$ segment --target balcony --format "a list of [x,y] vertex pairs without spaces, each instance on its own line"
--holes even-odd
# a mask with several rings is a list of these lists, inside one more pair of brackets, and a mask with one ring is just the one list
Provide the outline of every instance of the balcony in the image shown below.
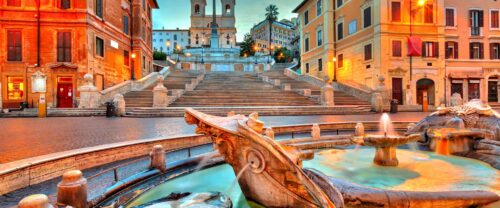
[[484,28],[480,27],[472,27],[471,26],[470,31],[471,36],[481,36],[483,35],[483,31],[482,29]]

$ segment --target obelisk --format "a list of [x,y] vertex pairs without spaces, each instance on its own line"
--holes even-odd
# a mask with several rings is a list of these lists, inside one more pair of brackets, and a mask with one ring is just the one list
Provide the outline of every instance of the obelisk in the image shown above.
[[213,0],[213,18],[211,28],[212,28],[211,35],[211,48],[215,49],[218,48],[219,48],[218,39],[217,25],[216,18],[216,4],[215,0]]

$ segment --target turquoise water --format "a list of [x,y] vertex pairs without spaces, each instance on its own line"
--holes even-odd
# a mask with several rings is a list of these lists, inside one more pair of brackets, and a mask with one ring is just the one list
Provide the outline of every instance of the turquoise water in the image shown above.
[[399,162],[399,167],[385,167],[374,165],[372,162],[375,152],[374,148],[362,148],[358,150],[327,150],[318,152],[313,160],[303,162],[303,166],[319,170],[329,176],[369,187],[396,190],[419,191],[446,191],[469,190],[487,190],[500,194],[500,172],[487,164],[479,161],[460,157],[438,155],[431,152],[414,152],[407,150],[397,149],[397,155]]
[[[472,159],[450,156],[443,156],[428,152],[414,152],[406,150],[397,150],[397,155],[400,163],[398,167],[383,167],[374,165],[372,161],[375,152],[373,148],[362,148],[358,150],[326,150],[317,152],[313,160],[303,162],[304,168],[315,168],[329,176],[369,187],[396,190],[419,191],[446,191],[469,190],[485,190],[500,193],[500,172],[486,164]],[[243,195],[241,189],[237,183],[230,193],[227,193],[236,178],[233,169],[228,165],[220,165],[170,180],[146,192],[127,207],[132,207],[168,196],[171,192],[220,192],[229,195],[235,207],[250,208],[259,206],[247,201]]]
[[[139,197],[127,207],[131,207],[143,204],[155,200],[168,196],[171,192],[220,192],[225,194],[236,179],[234,172],[231,166],[227,165],[220,165],[218,166],[198,171],[166,182],[146,192]],[[250,208],[255,208],[257,205],[247,202],[237,182],[236,184],[229,195],[229,196],[233,203],[233,207]]]

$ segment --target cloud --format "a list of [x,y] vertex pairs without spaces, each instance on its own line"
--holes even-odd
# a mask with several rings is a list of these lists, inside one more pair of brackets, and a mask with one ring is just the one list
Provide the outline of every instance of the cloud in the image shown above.
[[[238,32],[237,37],[238,41],[242,41],[245,33],[249,33],[251,28],[256,24],[263,20],[264,20],[265,11],[265,7],[270,4],[274,4],[278,6],[280,15],[279,14],[279,19],[295,17],[296,15],[291,12],[303,0],[236,0],[236,6],[235,10],[236,14],[236,27]],[[172,29],[178,28],[185,29],[189,29],[190,25],[190,14],[191,12],[189,0],[157,0],[161,9],[153,11],[153,25],[154,29],[159,29],[163,28]],[[207,8],[207,12],[212,10],[211,0],[207,0],[208,5]],[[220,0],[216,0],[218,13],[221,12]]]

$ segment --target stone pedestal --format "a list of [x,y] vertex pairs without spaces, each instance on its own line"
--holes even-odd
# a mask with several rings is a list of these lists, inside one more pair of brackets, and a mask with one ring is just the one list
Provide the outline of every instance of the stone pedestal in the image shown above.
[[113,102],[116,108],[116,115],[119,116],[124,116],[126,113],[126,105],[124,97],[122,94],[116,94],[114,97]]
[[365,129],[363,124],[361,123],[357,123],[355,127],[355,131],[354,136],[364,136],[365,134]]
[[18,207],[21,208],[53,208],[53,206],[49,204],[49,201],[47,196],[43,194],[34,194],[36,195],[31,195],[24,198],[18,203]]
[[397,166],[399,162],[396,156],[396,147],[392,146],[390,147],[376,147],[376,151],[375,156],[373,162],[378,165],[385,166]]
[[460,94],[458,93],[454,93],[451,98],[450,101],[450,106],[456,106],[463,105],[463,100]]
[[87,180],[83,176],[81,171],[77,170],[72,170],[74,171],[69,171],[63,174],[61,182],[57,184],[57,201],[58,205],[63,206],[71,206],[77,208],[87,208]]
[[404,104],[407,105],[413,105],[413,94],[411,89],[406,89],[406,99]]
[[275,79],[273,83],[274,86],[280,86],[281,84],[281,80],[279,79]]
[[268,128],[266,128],[265,133],[266,136],[274,140],[275,138],[275,134],[272,128],[270,127]]
[[93,81],[93,75],[91,74],[86,74],[84,77],[85,84],[78,89],[80,93],[80,97],[79,108],[98,108],[100,105],[100,99],[101,95],[97,88],[97,87],[94,86]]
[[321,130],[318,124],[313,124],[312,127],[311,132],[311,136],[313,140],[319,140],[321,137]]
[[321,89],[321,105],[326,106],[334,106],[334,89],[331,83],[326,83]]
[[163,76],[159,75],[157,79],[157,85],[153,90],[153,107],[156,108],[168,107],[169,103],[168,93],[168,89],[164,86],[163,82],[164,80]]
[[384,103],[382,95],[378,92],[373,92],[375,93],[372,93],[371,103],[372,107],[372,110],[378,113],[382,113],[384,110]]
[[154,168],[157,169],[163,173],[165,173],[167,169],[166,166],[166,160],[165,151],[162,145],[155,145],[153,148],[152,152],[150,153],[150,157],[151,161],[150,168]]
[[303,95],[308,97],[311,96],[311,90],[309,89],[304,89],[303,91]]
[[282,88],[283,91],[291,91],[291,84],[282,84],[281,88]]

